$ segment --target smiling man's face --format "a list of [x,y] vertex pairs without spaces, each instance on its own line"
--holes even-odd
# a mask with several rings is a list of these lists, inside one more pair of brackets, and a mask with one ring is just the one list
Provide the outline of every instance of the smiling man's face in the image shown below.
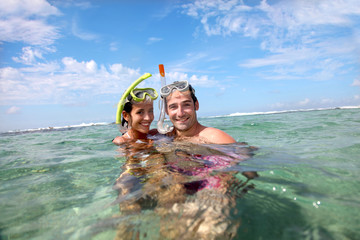
[[169,95],[166,99],[167,104],[166,111],[168,115],[176,130],[182,132],[188,131],[197,121],[196,111],[200,108],[198,102],[194,104],[190,91],[181,92],[179,91],[175,91]]

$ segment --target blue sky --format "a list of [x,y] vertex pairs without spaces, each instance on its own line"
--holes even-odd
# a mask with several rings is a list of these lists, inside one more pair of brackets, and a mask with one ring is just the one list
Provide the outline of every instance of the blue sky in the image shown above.
[[[94,122],[111,122],[115,120],[116,105],[124,90],[141,75],[148,72],[154,76],[140,85],[159,89],[160,83],[158,64],[164,64],[167,82],[186,79],[195,87],[200,104],[199,116],[211,116],[235,113],[258,112],[350,106],[360,106],[360,0],[285,0],[281,1],[211,0],[180,1],[150,0],[88,1],[76,0],[9,0],[0,2],[0,131],[69,125]],[[160,113],[155,102],[155,114]]]

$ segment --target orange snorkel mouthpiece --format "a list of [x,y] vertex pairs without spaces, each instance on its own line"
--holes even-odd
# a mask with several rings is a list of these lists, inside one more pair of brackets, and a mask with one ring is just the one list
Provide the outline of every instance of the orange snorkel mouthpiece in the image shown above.
[[163,64],[159,64],[159,71],[161,76],[164,77],[165,77],[165,73],[164,66]]

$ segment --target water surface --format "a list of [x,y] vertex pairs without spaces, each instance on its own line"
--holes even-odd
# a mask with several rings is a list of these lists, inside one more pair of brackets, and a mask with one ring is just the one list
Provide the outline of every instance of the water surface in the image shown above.
[[[193,157],[183,171],[173,162],[173,169],[164,168],[164,165],[153,174],[146,173],[147,179],[153,179],[152,184],[146,185],[154,194],[156,187],[167,186],[176,186],[176,180],[183,184],[222,174],[228,185],[220,190],[207,189],[178,195],[187,199],[162,200],[160,205],[156,197],[143,202],[141,212],[121,211],[118,189],[112,188],[123,171],[126,159],[110,141],[118,132],[116,125],[106,125],[0,134],[0,210],[1,214],[0,223],[1,239],[110,239],[114,239],[119,232],[137,232],[143,239],[155,239],[165,232],[169,238],[188,237],[181,228],[174,230],[174,223],[186,223],[186,217],[180,218],[179,211],[184,212],[188,219],[193,219],[192,232],[205,228],[200,219],[211,220],[209,216],[222,212],[225,217],[219,220],[231,232],[236,232],[234,239],[360,239],[359,219],[360,193],[359,161],[360,151],[360,109],[337,109],[330,110],[261,115],[208,118],[199,119],[202,124],[222,129],[233,136],[239,142],[248,142],[245,147],[254,146],[259,148],[252,157],[243,161],[233,159],[236,164],[201,175],[192,175],[187,171],[204,165],[204,160]],[[183,159],[188,154],[208,154],[207,146],[199,146],[200,149],[184,147],[186,153],[177,151]],[[164,153],[175,156],[175,150],[183,148],[169,144],[160,143],[156,145]],[[179,179],[165,178],[163,185],[159,185],[155,179],[161,179],[161,172],[184,175]],[[216,154],[231,155],[240,146],[229,146]],[[150,196],[140,183],[136,197],[131,199],[139,199],[143,196]],[[243,172],[256,172],[260,177],[248,180]],[[212,213],[205,206],[221,206]],[[156,149],[147,155],[156,154]],[[229,203],[227,207],[218,203]],[[192,213],[189,206],[197,210]],[[146,168],[147,164],[138,166]],[[122,229],[118,226],[128,226]]]

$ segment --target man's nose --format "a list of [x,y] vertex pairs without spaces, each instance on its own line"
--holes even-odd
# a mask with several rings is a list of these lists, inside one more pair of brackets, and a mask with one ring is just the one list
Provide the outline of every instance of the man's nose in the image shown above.
[[184,115],[184,110],[182,106],[179,106],[177,110],[177,115],[180,116]]

